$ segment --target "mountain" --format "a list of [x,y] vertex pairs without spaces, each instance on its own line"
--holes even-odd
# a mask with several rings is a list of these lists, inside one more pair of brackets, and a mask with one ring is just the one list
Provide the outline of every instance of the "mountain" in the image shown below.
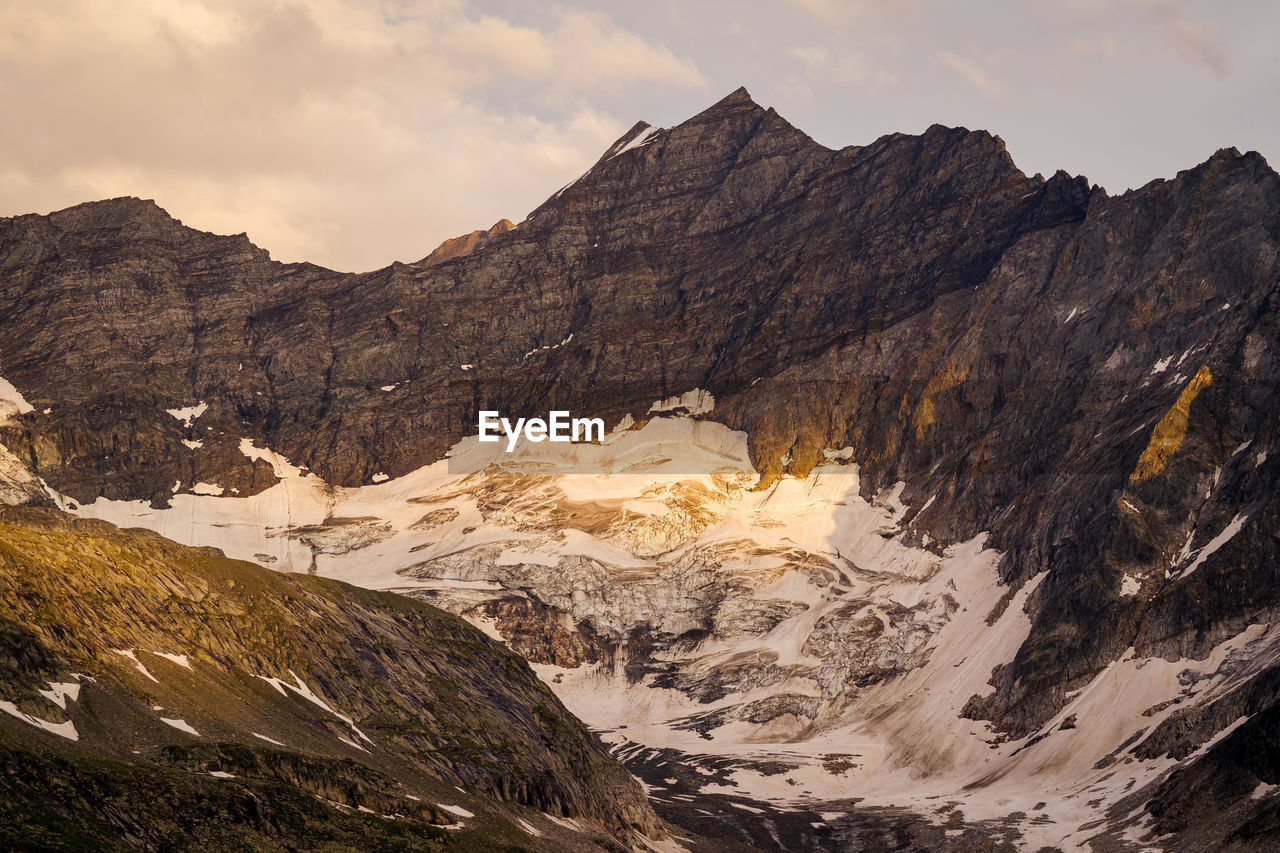
[[[0,438],[16,460],[14,493],[279,568],[306,571],[425,598],[488,628],[533,662],[571,709],[605,734],[633,772],[707,800],[735,790],[751,798],[723,831],[769,845],[761,804],[834,803],[787,843],[849,840],[883,806],[875,831],[928,849],[948,842],[903,840],[898,822],[953,803],[955,824],[1009,844],[1138,843],[1225,845],[1271,834],[1276,648],[1277,305],[1280,180],[1259,154],[1223,149],[1198,166],[1117,197],[1066,173],[1027,177],[992,134],[938,126],[836,151],[821,147],[741,89],[674,129],[635,125],[585,173],[512,228],[463,239],[464,253],[358,275],[275,262],[245,239],[189,230],[150,202],[124,198],[0,221],[0,371],[18,401]],[[473,442],[478,411],[524,417],[559,409],[606,419],[604,444],[506,457]],[[676,799],[656,797],[664,818],[693,821]],[[706,773],[685,779],[662,748]],[[1243,767],[1229,756],[1260,750],[1263,757]]]
[[640,788],[541,684],[523,661],[463,622],[406,598],[317,578],[276,573],[202,549],[181,546],[144,531],[123,531],[102,522],[69,519],[56,511],[8,509],[0,513],[0,690],[0,808],[6,849],[73,849],[91,840],[105,849],[445,849],[492,849],[499,841],[523,849],[614,849],[641,833],[662,834]]
[[478,230],[446,240],[426,257],[416,264],[420,266],[433,266],[473,252],[482,247],[494,236],[510,230],[515,225],[506,218],[500,220],[488,230]]

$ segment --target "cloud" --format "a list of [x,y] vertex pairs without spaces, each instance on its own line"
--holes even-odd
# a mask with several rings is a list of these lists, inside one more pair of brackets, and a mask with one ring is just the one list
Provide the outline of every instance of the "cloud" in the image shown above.
[[869,72],[865,63],[856,53],[842,52],[835,56],[825,47],[815,46],[813,47],[790,47],[786,53],[801,65],[806,77],[815,80],[823,80],[835,83],[847,83],[860,84],[866,80]]
[[1076,38],[1072,40],[1070,44],[1072,52],[1078,55],[1101,58],[1110,62],[1115,62],[1117,56],[1116,43],[1114,39],[1110,38],[1094,40]]
[[1004,91],[1002,86],[989,78],[985,72],[973,61],[961,55],[948,51],[943,51],[937,55],[940,61],[957,72],[972,85],[991,94],[1000,94]]
[[794,46],[787,49],[786,54],[800,66],[800,80],[793,80],[792,84],[797,86],[801,81],[826,84],[854,85],[872,88],[898,83],[898,77],[884,70],[872,70],[859,54],[848,50],[833,51],[823,46],[812,46],[804,47]]
[[[820,35],[837,35],[835,49],[819,43],[789,47],[784,53],[798,68],[774,85],[773,89],[788,99],[811,99],[814,86],[853,85],[868,89],[899,85],[900,77],[883,66],[886,60],[901,52],[897,29],[914,14],[919,0],[785,0],[786,5],[800,11],[820,24]],[[868,53],[876,57],[875,62],[867,60]],[[851,48],[853,43],[858,44],[858,51]]]
[[604,14],[560,7],[554,12],[555,25],[545,31],[513,25],[504,19],[489,15],[467,20],[449,30],[446,37],[430,39],[466,68],[481,69],[487,65],[500,67],[544,89],[549,85],[558,91],[598,90],[644,81],[683,87],[706,87],[706,79],[692,62],[680,59],[664,47],[653,44],[613,24]]
[[[1206,68],[1220,75],[1228,70],[1227,52],[1218,41],[1216,29],[1211,22],[1194,20],[1189,16],[1180,0],[1056,0],[1058,5],[1079,16],[1090,18],[1113,17],[1124,9],[1137,9],[1148,23],[1154,25],[1156,32],[1186,62]],[[1092,40],[1076,40],[1071,47],[1075,53],[1099,55],[1111,60],[1115,55],[1115,41],[1111,38]]]
[[195,228],[236,233],[243,230],[279,258],[310,260],[350,270],[423,257],[440,239],[508,217],[517,219],[592,161],[635,117],[616,118],[590,106],[602,94],[639,87],[682,91],[707,87],[696,65],[594,13],[559,9],[534,28],[475,11],[465,0],[224,0],[117,0],[46,0],[37,4],[6,4],[0,15],[0,98],[5,105],[7,132],[0,136],[0,216],[55,209],[94,198],[122,195],[150,197]]
[[787,4],[803,11],[833,31],[847,38],[862,41],[875,41],[894,50],[899,46],[894,28],[911,18],[919,5],[919,0],[786,0]]
[[560,10],[558,26],[547,39],[556,53],[563,60],[559,78],[578,84],[602,84],[648,80],[684,87],[706,87],[706,79],[691,62],[679,59],[665,48],[650,44],[638,36],[614,26],[603,14],[573,10]]
[[1147,11],[1155,23],[1159,34],[1187,62],[1205,67],[1221,75],[1228,69],[1226,53],[1216,39],[1214,29],[1211,23],[1192,20],[1177,0],[1133,0]]

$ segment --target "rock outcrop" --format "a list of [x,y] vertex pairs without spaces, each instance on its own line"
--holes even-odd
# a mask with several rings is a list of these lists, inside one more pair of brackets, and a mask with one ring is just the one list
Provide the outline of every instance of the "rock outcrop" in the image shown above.
[[433,266],[471,253],[481,248],[493,237],[511,230],[514,225],[510,220],[503,218],[487,230],[478,230],[446,240],[426,257],[417,262],[418,266]]

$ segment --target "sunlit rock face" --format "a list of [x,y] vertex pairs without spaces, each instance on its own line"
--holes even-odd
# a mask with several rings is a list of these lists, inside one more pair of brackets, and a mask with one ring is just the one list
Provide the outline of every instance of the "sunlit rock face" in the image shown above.
[[[722,745],[860,755],[829,761],[772,794],[951,791],[1026,787],[1028,778],[1061,780],[1059,823],[1078,828],[1127,796],[1141,799],[1107,821],[1186,829],[1169,811],[1138,814],[1171,754],[1189,769],[1160,783],[1163,804],[1185,803],[1243,747],[1267,740],[1272,626],[1280,606],[1277,562],[1277,283],[1280,279],[1280,179],[1259,155],[1226,149],[1172,178],[1114,197],[1075,176],[1025,176],[994,135],[944,127],[826,150],[740,90],[673,129],[636,125],[579,178],[511,229],[486,232],[451,258],[354,275],[274,262],[244,239],[192,232],[151,204],[125,199],[0,221],[0,372],[26,403],[6,408],[0,438],[25,471],[0,472],[11,500],[45,500],[291,571],[317,572],[428,598],[481,624],[537,663],[584,718],[665,745]],[[508,455],[469,443],[480,410],[540,418],[553,409],[604,419],[611,434],[602,446]],[[1276,784],[1261,765],[1232,783],[1227,823],[1246,824],[1259,806],[1245,783]],[[1065,782],[1111,774],[1090,807]],[[985,814],[1038,813],[1015,796]],[[888,782],[910,776],[938,779],[935,789]]]

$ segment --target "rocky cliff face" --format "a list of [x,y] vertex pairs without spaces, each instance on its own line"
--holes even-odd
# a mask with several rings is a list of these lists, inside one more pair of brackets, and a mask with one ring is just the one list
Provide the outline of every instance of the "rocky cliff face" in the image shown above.
[[[921,137],[889,136],[868,147],[828,152],[740,91],[684,125],[661,133],[639,125],[578,182],[560,192],[514,230],[490,237],[483,249],[427,268],[398,265],[364,276],[339,275],[305,265],[276,265],[242,238],[219,238],[187,230],[150,203],[127,199],[84,205],[46,217],[20,217],[3,222],[6,271],[0,305],[31,334],[6,340],[1,364],[23,392],[60,386],[59,409],[31,414],[32,437],[7,436],[56,487],[82,501],[102,495],[166,499],[175,483],[213,482],[247,495],[270,481],[234,450],[239,437],[255,438],[336,484],[355,485],[382,471],[395,477],[434,459],[473,427],[478,406],[536,414],[552,404],[609,415],[643,414],[651,401],[702,385],[720,398],[913,314],[944,293],[975,286],[1019,234],[1081,217],[1089,193],[1082,180],[1030,180],[1017,171],[996,137],[936,127]],[[203,402],[210,407],[193,423],[164,414]],[[777,438],[768,437],[756,457],[774,474]]]
[[[329,492],[279,522],[298,529],[248,550],[281,560],[297,545],[300,570],[368,547],[387,571],[474,585],[437,598],[478,619],[492,618],[519,650],[549,664],[617,662],[688,695],[736,694],[752,718],[837,714],[852,689],[894,683],[942,654],[939,636],[966,606],[986,608],[974,631],[1026,618],[1007,656],[992,656],[954,710],[1012,743],[1070,737],[1066,721],[1100,683],[1139,661],[1178,662],[1189,684],[1163,687],[1141,750],[1152,761],[1179,731],[1193,750],[1241,714],[1272,707],[1268,645],[1248,631],[1274,623],[1280,598],[1272,567],[1276,537],[1279,179],[1258,154],[1225,150],[1170,179],[1115,197],[1061,172],[1047,180],[1020,173],[997,136],[941,127],[835,151],[821,147],[740,90],[677,128],[633,127],[583,176],[509,231],[488,234],[465,254],[355,276],[274,262],[244,239],[187,230],[150,203],[124,199],[0,222],[0,371],[31,405],[0,430],[0,439],[28,469],[75,503],[142,498],[156,509],[207,506],[197,495],[295,495],[267,448],[314,474]],[[746,437],[737,481],[687,483],[639,512],[533,480],[497,477],[448,495],[403,487],[421,513],[356,512],[363,499],[335,491],[422,471],[473,430],[480,408],[520,417],[562,407],[617,423],[651,418],[658,401],[701,389],[715,406],[685,405]],[[857,500],[883,514],[859,534],[902,548],[889,580],[928,594],[854,582],[884,555],[770,541],[753,519],[737,546],[717,527],[714,554],[690,544],[736,512],[737,489],[792,488],[832,461],[857,467],[855,493],[827,499],[836,518]],[[749,691],[799,674],[776,660],[742,657],[710,693],[704,666],[661,659],[746,634],[772,644],[781,625],[800,626],[795,664],[825,673],[786,700]],[[957,604],[945,563],[979,540],[991,554],[994,597]],[[825,601],[779,593],[757,559],[810,577]],[[535,540],[532,561],[475,534],[485,524]],[[621,550],[564,547],[568,528]],[[195,538],[198,524],[156,525]]]

